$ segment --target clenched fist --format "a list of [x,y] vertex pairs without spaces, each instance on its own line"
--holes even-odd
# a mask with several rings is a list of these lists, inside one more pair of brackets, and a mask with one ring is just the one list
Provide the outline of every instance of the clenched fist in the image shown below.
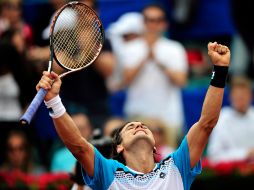
[[213,64],[219,66],[229,66],[230,62],[230,51],[228,47],[217,43],[218,42],[211,42],[209,43],[208,44],[208,54]]
[[56,73],[52,72],[50,73],[46,71],[44,71],[40,81],[39,82],[36,87],[37,91],[41,88],[45,88],[43,89],[47,90],[47,93],[44,99],[46,101],[48,101],[58,95],[60,90],[61,84],[61,80],[60,78]]

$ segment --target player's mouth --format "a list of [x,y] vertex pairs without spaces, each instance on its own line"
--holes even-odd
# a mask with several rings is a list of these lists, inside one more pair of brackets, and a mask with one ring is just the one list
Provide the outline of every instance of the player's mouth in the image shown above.
[[134,135],[139,132],[143,132],[143,133],[147,134],[145,130],[141,129],[137,129],[134,133]]

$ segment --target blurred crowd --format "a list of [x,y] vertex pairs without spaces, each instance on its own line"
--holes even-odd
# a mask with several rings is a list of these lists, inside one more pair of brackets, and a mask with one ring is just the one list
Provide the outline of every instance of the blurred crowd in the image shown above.
[[[218,124],[210,139],[205,156],[214,162],[223,162],[241,160],[254,161],[254,142],[252,138],[254,131],[253,84],[254,72],[253,60],[254,56],[254,39],[251,25],[253,2],[249,0],[242,2],[238,0],[156,0],[130,1],[128,9],[122,9],[121,15],[118,10],[123,2],[127,6],[129,1],[81,0],[94,9],[103,20],[108,15],[116,14],[105,25],[105,40],[103,48],[99,56],[92,65],[63,79],[61,95],[64,104],[83,135],[87,139],[109,158],[111,137],[115,130],[129,120],[140,120],[148,125],[153,133],[156,140],[156,161],[175,150],[180,140],[188,130],[183,102],[183,91],[194,87],[197,92],[203,87],[207,88],[211,76],[212,66],[207,57],[207,43],[214,40],[230,47],[232,57],[227,90],[229,104],[223,107]],[[27,173],[37,174],[48,171],[53,172],[75,172],[76,160],[61,142],[57,136],[51,119],[44,105],[40,107],[29,129],[24,130],[20,127],[10,127],[11,122],[17,123],[36,93],[35,87],[43,71],[47,69],[50,52],[49,47],[49,26],[55,11],[69,1],[61,0],[38,1],[30,10],[26,8],[28,1],[16,0],[0,0],[0,127],[4,131],[1,145],[0,171],[20,170]],[[115,11],[107,12],[107,3],[115,4]],[[31,11],[31,15],[37,15],[31,23],[26,17],[29,13],[24,11]],[[132,2],[139,5],[132,9]],[[195,111],[195,107],[189,108]]]

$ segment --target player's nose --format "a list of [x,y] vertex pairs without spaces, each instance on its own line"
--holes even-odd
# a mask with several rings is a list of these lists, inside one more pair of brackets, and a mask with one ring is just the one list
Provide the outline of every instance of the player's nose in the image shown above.
[[141,128],[143,128],[143,124],[141,122],[137,122],[135,129],[136,127],[136,129]]

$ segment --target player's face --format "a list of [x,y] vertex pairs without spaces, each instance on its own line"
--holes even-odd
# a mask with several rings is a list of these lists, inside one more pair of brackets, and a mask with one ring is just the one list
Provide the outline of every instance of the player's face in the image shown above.
[[121,133],[122,139],[122,143],[121,143],[125,149],[127,149],[135,145],[138,141],[142,141],[143,139],[143,142],[151,146],[152,150],[155,145],[155,141],[152,133],[146,125],[140,122],[138,122],[134,121],[136,122],[131,122],[127,124],[126,125],[122,130]]

